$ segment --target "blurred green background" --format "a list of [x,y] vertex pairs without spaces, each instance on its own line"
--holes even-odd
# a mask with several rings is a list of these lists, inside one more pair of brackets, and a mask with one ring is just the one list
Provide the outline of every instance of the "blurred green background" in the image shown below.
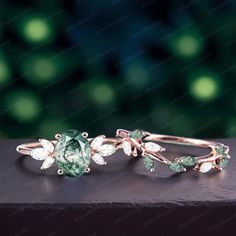
[[153,132],[193,137],[232,137],[236,135],[236,120],[235,116],[236,98],[235,68],[236,37],[236,1],[191,1],[157,1],[153,0],[133,1],[116,0],[110,1],[99,0],[93,1],[77,0],[47,0],[0,0],[0,138],[43,137],[52,138],[55,133],[71,128],[89,132],[90,136],[101,134],[114,135],[116,128],[134,129],[139,128]]

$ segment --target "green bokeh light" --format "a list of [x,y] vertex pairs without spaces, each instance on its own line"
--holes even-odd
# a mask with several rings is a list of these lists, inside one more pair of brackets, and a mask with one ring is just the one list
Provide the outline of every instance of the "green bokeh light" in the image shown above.
[[55,118],[49,117],[45,119],[40,123],[39,130],[40,137],[41,136],[47,138],[53,138],[52,134],[53,135],[54,135],[58,133],[61,133],[68,129],[72,128],[72,126],[71,126],[67,123],[62,120],[63,121],[58,120],[58,118]]
[[101,105],[105,105],[113,102],[114,100],[114,92],[111,86],[108,84],[104,82],[102,83],[94,84],[91,89],[91,95],[95,102]]
[[29,91],[20,90],[16,90],[16,91],[10,93],[6,98],[5,104],[6,110],[10,116],[14,118],[18,121],[25,121],[25,122],[33,120],[38,117],[42,109],[40,100],[37,94],[33,93]]
[[184,58],[190,58],[198,56],[202,51],[204,46],[203,43],[204,43],[200,35],[195,32],[184,32],[186,33],[178,34],[175,37],[171,38],[170,45],[172,51],[178,56]]
[[0,85],[5,83],[9,81],[11,77],[11,71],[10,67],[4,60],[0,59]]
[[150,77],[150,73],[149,72],[142,63],[131,63],[133,64],[128,65],[125,70],[125,75],[128,83],[133,87],[133,86],[137,88],[142,88],[146,86],[149,82]]
[[54,35],[54,31],[52,25],[45,19],[41,17],[30,17],[26,19],[25,19],[22,24],[22,34],[25,39],[30,42],[35,43],[39,43],[47,41],[45,40],[50,40],[52,39]]
[[48,55],[35,55],[37,56],[27,58],[23,63],[23,67],[22,67],[25,80],[26,79],[30,82],[37,85],[46,84],[52,81],[57,78],[60,74],[63,66],[62,67],[61,62],[58,57],[57,59],[53,59],[52,56]]
[[206,101],[214,99],[218,94],[219,90],[219,84],[218,84],[216,79],[213,77],[209,75],[201,75],[203,76],[196,77],[193,81],[191,87],[191,93],[195,98],[199,100]]

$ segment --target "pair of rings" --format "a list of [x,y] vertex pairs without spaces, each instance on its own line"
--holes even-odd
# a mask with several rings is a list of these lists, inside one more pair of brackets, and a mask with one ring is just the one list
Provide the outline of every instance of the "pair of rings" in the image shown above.
[[[75,130],[68,130],[60,134],[55,134],[55,140],[50,141],[45,139],[39,139],[39,142],[18,145],[16,149],[20,154],[28,155],[37,160],[43,161],[41,168],[41,170],[44,170],[56,163],[58,167],[57,174],[75,177],[81,176],[82,174],[90,172],[89,166],[92,159],[97,165],[106,165],[104,158],[113,154],[119,149],[123,149],[124,153],[130,157],[142,157],[145,168],[152,172],[155,172],[155,161],[160,162],[168,166],[173,172],[184,172],[188,169],[192,169],[199,172],[206,173],[212,170],[222,171],[228,164],[230,156],[228,155],[229,151],[229,147],[221,143],[196,139],[173,136],[168,135],[154,134],[141,130],[128,131],[123,129],[117,129],[115,138],[106,138],[105,135],[101,135],[94,138],[89,138],[88,133]],[[163,155],[163,153],[166,149],[155,142],[186,145],[209,149],[209,154],[202,156],[191,156],[189,155],[177,157],[173,162]]]

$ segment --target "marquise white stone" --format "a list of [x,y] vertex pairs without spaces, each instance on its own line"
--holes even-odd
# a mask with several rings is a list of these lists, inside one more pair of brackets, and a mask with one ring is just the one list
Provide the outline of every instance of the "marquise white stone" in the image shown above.
[[54,158],[48,156],[44,161],[41,167],[41,170],[47,169],[47,168],[51,167],[55,160]]
[[129,142],[128,141],[124,141],[122,145],[124,152],[126,155],[130,156],[132,152],[132,148]]
[[31,157],[36,160],[45,160],[48,155],[48,152],[43,149],[45,148],[37,148],[33,149],[30,153]]
[[162,147],[159,145],[153,142],[148,142],[144,144],[146,145],[145,146],[148,151],[157,152],[161,151]]
[[45,150],[46,151],[50,153],[54,151],[54,147],[52,143],[49,141],[45,139],[41,139],[39,140],[41,144]]
[[114,152],[115,154],[116,148],[112,145],[108,144],[104,144],[97,148],[97,151],[103,156],[109,156],[113,154]]
[[205,173],[209,171],[213,168],[213,164],[210,162],[204,162],[206,163],[202,163],[199,170],[200,172]]
[[95,138],[94,139],[91,143],[91,147],[94,149],[95,149],[99,148],[102,144],[104,139],[104,137],[105,136],[101,135]]
[[105,163],[104,159],[100,153],[95,153],[92,157],[93,160],[96,164],[101,165],[106,165],[106,161]]

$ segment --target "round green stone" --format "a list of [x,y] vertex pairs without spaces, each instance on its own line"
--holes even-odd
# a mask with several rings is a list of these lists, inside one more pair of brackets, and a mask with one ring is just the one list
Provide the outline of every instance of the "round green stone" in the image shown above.
[[227,156],[223,156],[218,165],[219,167],[223,169],[228,165],[229,159]]
[[138,129],[137,130],[131,131],[129,137],[135,139],[139,139],[143,138],[144,134],[143,136],[143,131]]
[[185,171],[185,167],[184,169],[183,165],[180,164],[175,162],[170,162],[169,167],[172,171],[177,172],[181,172]]
[[186,166],[194,166],[195,165],[197,161],[196,157],[190,156],[184,156],[180,158],[181,163]]
[[61,134],[61,137],[58,141],[55,148],[55,160],[59,168],[63,171],[65,175],[75,177],[84,174],[90,163],[91,156],[90,153],[90,146],[88,140],[81,135],[83,134],[76,130],[68,130]]

